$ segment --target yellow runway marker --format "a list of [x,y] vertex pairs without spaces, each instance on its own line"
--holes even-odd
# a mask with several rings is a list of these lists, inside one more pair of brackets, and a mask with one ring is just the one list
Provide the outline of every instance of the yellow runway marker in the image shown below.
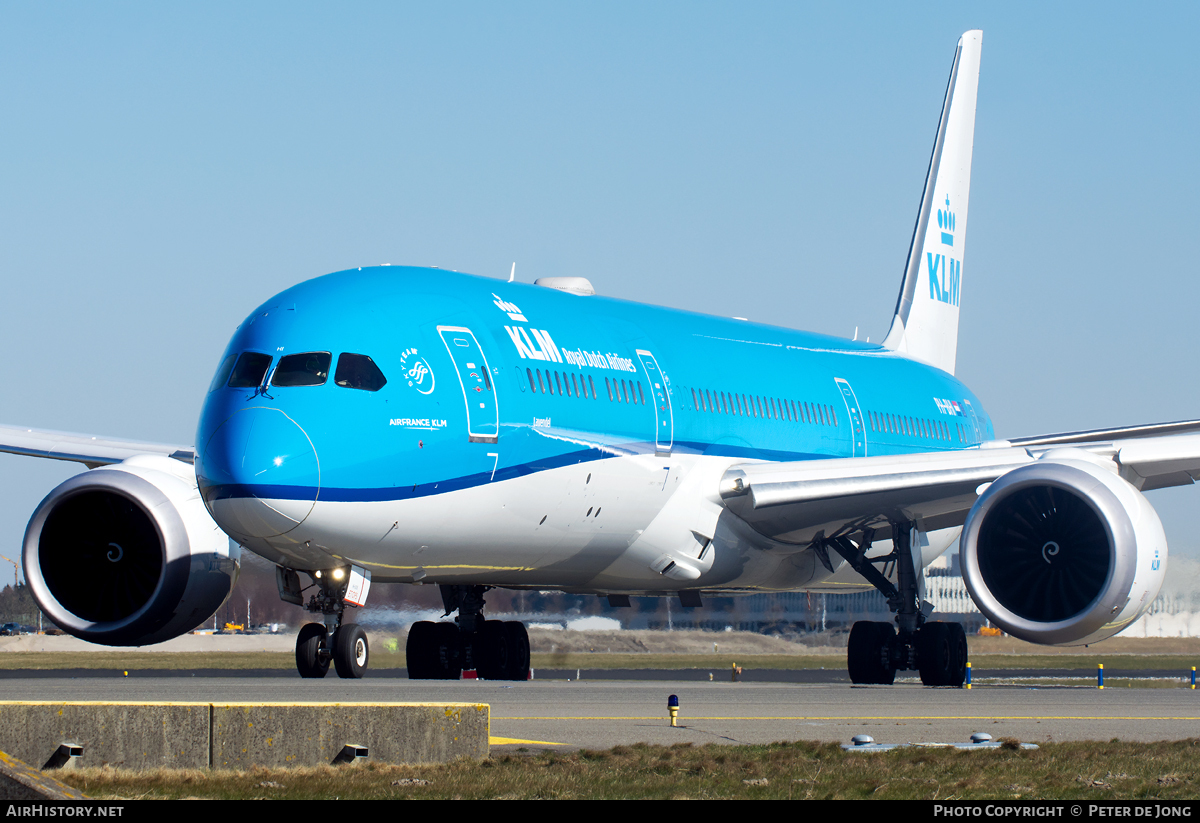
[[[863,721],[964,720],[1158,720],[1198,721],[1200,716],[1015,716],[980,715],[960,716],[855,716],[706,716],[690,717],[689,720],[734,720],[807,721]],[[513,721],[557,721],[562,720],[585,721],[603,721],[626,720],[644,721],[662,719],[655,716],[597,716],[593,717],[557,716],[533,716],[529,717],[493,717],[492,721],[502,720]]]
[[553,745],[558,746],[567,744],[553,742],[529,740],[489,736],[489,745],[511,745],[515,744],[532,745]]

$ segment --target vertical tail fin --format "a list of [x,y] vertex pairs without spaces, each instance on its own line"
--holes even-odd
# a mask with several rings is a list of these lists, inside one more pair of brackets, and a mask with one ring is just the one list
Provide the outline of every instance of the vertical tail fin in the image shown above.
[[963,258],[965,241],[982,32],[974,29],[961,36],[954,59],[895,314],[883,346],[931,364],[952,374],[955,368]]

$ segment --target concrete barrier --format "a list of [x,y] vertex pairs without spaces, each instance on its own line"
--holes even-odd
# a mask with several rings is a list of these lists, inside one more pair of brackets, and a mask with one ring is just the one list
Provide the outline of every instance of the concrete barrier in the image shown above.
[[252,766],[314,765],[332,762],[347,743],[367,748],[369,760],[392,763],[444,762],[462,757],[477,759],[487,758],[490,708],[487,704],[341,703],[246,703],[0,702],[0,749],[29,764],[44,764],[63,742],[83,746],[79,766],[109,766],[135,769],[166,768],[246,768]]
[[418,763],[445,762],[462,757],[479,760],[487,757],[490,707],[485,704],[212,704],[212,768],[245,768],[249,766],[319,765],[331,763],[347,743],[367,747],[369,760],[391,763]]
[[[33,801],[55,801],[84,800],[89,799],[83,793],[59,781],[51,774],[42,772],[0,750],[0,800]],[[8,814],[13,815],[13,811],[9,809]]]

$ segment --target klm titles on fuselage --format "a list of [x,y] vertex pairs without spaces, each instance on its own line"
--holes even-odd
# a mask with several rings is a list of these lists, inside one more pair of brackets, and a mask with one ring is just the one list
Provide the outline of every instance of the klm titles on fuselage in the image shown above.
[[[555,344],[547,330],[504,325],[505,329],[521,358],[559,363],[565,362],[582,369],[586,367],[635,373],[637,370],[632,360],[613,353],[602,353],[598,351],[572,350],[560,350]],[[515,320],[528,322],[518,306],[504,301],[493,293],[495,305]]]

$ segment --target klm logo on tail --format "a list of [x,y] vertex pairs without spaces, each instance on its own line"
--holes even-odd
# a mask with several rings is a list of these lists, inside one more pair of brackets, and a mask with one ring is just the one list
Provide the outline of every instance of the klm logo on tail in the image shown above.
[[937,214],[938,223],[941,230],[941,240],[943,244],[952,247],[954,243],[953,233],[956,221],[955,216],[949,209],[949,196],[947,196],[945,202],[945,209],[938,209]]
[[959,303],[959,290],[961,275],[961,262],[942,254],[927,253],[927,260],[931,299],[957,307]]
[[[937,254],[926,252],[930,291],[930,299],[957,307],[959,303],[959,291],[961,276],[961,260],[957,260],[946,254]],[[953,247],[954,243],[955,214],[949,210],[949,197],[947,196],[945,209],[937,209],[937,219],[941,234],[941,241],[944,246]]]

